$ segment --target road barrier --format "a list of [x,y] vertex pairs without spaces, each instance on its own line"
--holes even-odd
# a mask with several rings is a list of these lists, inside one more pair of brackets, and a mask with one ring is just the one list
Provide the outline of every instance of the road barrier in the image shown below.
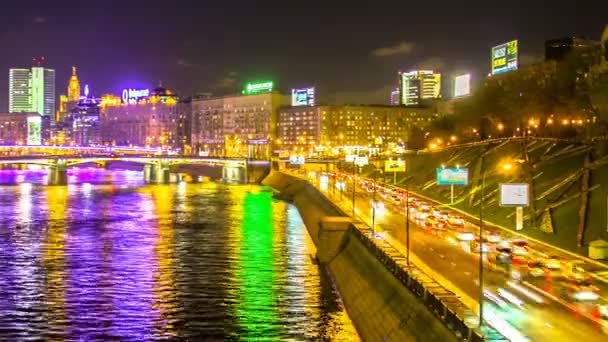
[[465,306],[457,295],[446,289],[415,266],[411,264],[408,266],[404,257],[386,241],[375,238],[372,231],[366,226],[357,224],[350,227],[354,236],[379,260],[388,271],[425,304],[428,309],[438,318],[462,341],[506,341],[508,340],[492,327],[484,327],[483,335],[477,327],[468,327],[465,322],[465,316],[474,314],[469,308]]

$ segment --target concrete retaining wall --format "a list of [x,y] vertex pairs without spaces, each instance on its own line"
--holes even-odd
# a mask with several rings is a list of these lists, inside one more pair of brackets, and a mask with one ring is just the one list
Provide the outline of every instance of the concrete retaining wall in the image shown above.
[[302,180],[274,171],[262,183],[280,191],[279,198],[292,202],[298,209],[309,232],[318,249],[318,259],[327,268],[362,339],[366,341],[453,341],[470,339],[479,340],[479,336],[465,326],[454,310],[448,309],[447,301],[452,301],[452,307],[463,307],[454,302],[455,296],[441,288],[434,292],[427,288],[432,282],[427,276],[427,283],[404,271],[398,256],[390,256],[386,246],[379,246],[367,237],[365,228],[356,226],[348,221],[348,217],[317,191],[313,186]]

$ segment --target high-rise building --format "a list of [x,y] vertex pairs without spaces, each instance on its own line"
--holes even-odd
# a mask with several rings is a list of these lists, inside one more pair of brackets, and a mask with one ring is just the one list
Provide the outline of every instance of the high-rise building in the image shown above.
[[413,71],[400,73],[400,78],[401,104],[408,106],[420,104],[421,100],[434,99],[441,98],[441,74],[433,72],[432,70],[420,70],[418,71]]
[[43,67],[44,57],[34,59],[34,65],[31,70],[25,69],[9,69],[9,110],[12,112],[36,112],[47,117],[54,123],[55,119],[55,70]]
[[79,100],[71,110],[71,126],[72,130],[71,134],[71,138],[74,143],[79,146],[85,146],[98,145],[102,143],[100,132],[100,109],[101,99],[90,95],[88,85],[85,85],[84,96],[81,96]]
[[545,43],[545,61],[555,60],[560,61],[565,59],[569,55],[573,53],[582,54],[589,53],[599,48],[600,42],[583,38],[581,37],[572,36],[558,39],[547,40]]
[[77,76],[77,70],[75,66],[73,66],[72,69],[72,75],[69,82],[68,87],[67,98],[68,96],[68,101],[79,101],[80,99],[80,84],[79,80]]
[[9,112],[15,113],[18,112],[30,112],[32,107],[31,104],[31,84],[30,69],[19,69],[13,68],[9,70]]
[[45,116],[52,117],[51,122],[54,122],[55,106],[55,70],[36,66],[32,68],[31,79],[32,109],[33,112],[37,112]]
[[400,92],[399,88],[395,88],[397,89],[392,90],[390,94],[390,105],[392,106],[396,106],[400,105]]

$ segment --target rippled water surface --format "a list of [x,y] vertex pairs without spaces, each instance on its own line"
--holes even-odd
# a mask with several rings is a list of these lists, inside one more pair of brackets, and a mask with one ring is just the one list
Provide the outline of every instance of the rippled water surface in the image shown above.
[[42,172],[20,171],[0,171],[0,340],[108,340],[135,341],[164,339],[201,341],[224,340],[325,340],[352,341],[358,338],[328,278],[313,261],[314,247],[294,206],[272,200],[271,195],[257,187],[208,184],[144,185],[141,172],[125,171],[70,170],[69,186],[44,186],[46,174]]

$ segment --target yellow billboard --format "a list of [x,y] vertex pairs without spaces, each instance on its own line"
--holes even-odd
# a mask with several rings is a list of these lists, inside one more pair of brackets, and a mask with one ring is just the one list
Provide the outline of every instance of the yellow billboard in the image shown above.
[[406,170],[406,165],[404,160],[399,159],[397,160],[386,160],[384,164],[385,173],[386,172],[405,172]]

